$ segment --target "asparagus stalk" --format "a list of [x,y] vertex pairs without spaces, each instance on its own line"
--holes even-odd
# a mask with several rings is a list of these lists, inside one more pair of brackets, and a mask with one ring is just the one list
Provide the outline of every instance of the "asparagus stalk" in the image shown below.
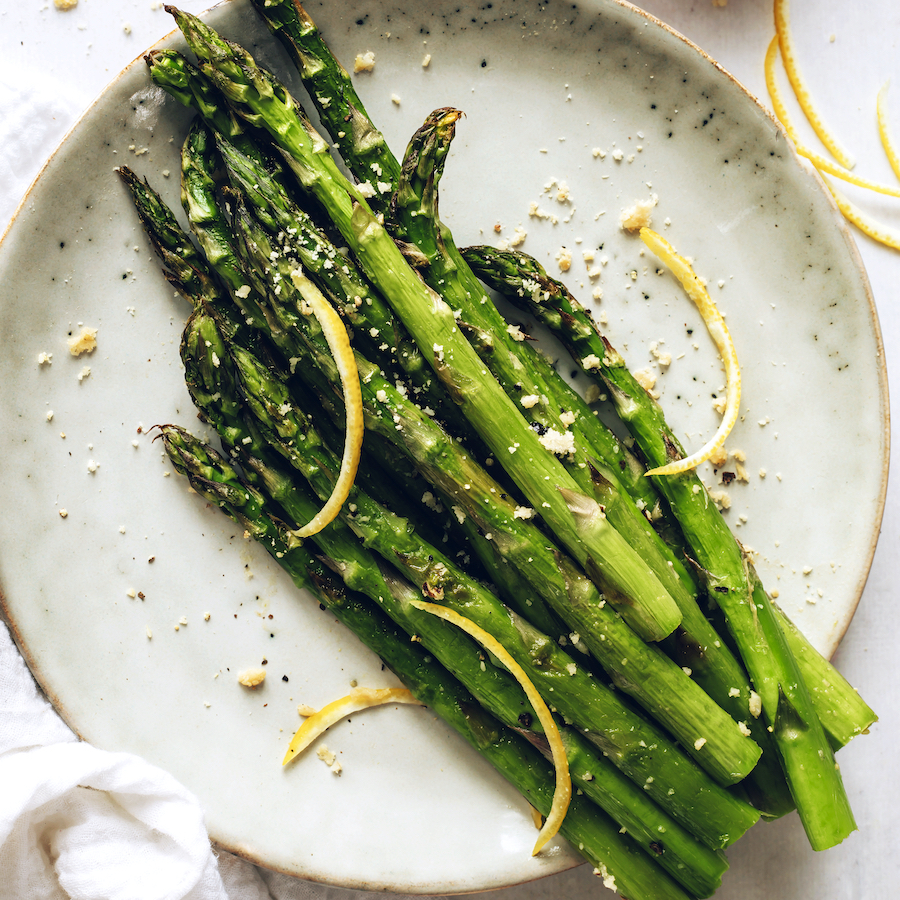
[[[610,759],[661,803],[666,803],[675,817],[685,821],[705,841],[728,843],[750,824],[756,815],[719,789],[681,756],[673,745],[630,713],[614,696],[526,622],[504,610],[483,587],[462,575],[437,549],[419,540],[408,525],[373,503],[356,488],[350,498],[354,511],[346,510],[342,518],[366,545],[398,565],[427,595],[453,607],[492,632],[533,674],[534,679],[557,709],[607,752]],[[292,404],[288,396],[245,351],[231,354],[240,373],[230,374],[229,351],[200,306],[195,313],[184,343],[189,385],[197,402],[206,403],[202,412],[230,442],[234,440],[241,423],[228,414],[234,405],[227,398],[237,380],[245,397],[251,394],[255,425],[310,481],[320,496],[328,490],[337,471],[337,461],[322,453],[314,432],[295,415],[292,420],[269,424],[264,419]],[[404,613],[411,631],[428,633],[427,614],[419,613],[418,622],[409,609]],[[292,487],[278,492],[287,502],[298,492]],[[253,465],[255,471],[270,478],[271,468]],[[696,805],[712,807],[697,815]],[[243,437],[235,446],[239,451],[246,446]],[[383,603],[383,593],[374,592]],[[731,831],[721,829],[725,821]],[[440,649],[428,644],[437,655]],[[289,435],[297,440],[284,442]]]
[[[460,518],[470,518],[487,540],[474,542],[475,549],[486,552],[487,563],[496,553],[537,586],[527,594],[539,593],[609,672],[616,684],[640,702],[676,735],[697,760],[725,784],[747,775],[758,759],[760,750],[744,739],[735,723],[675,664],[655,647],[644,643],[611,608],[606,607],[595,586],[526,517],[533,511],[517,506],[476,462],[456,445],[431,419],[379,375],[373,366],[357,355],[368,427],[401,450],[427,480],[438,489]],[[290,262],[275,259],[266,235],[238,210],[236,221],[250,264],[255,267],[254,283],[260,288],[267,269],[290,269]],[[301,315],[281,319],[281,332],[307,331],[311,322]],[[293,290],[283,277],[279,303],[291,303]],[[717,741],[730,748],[717,765],[709,757],[718,757]],[[324,358],[325,348],[318,348],[318,357]],[[729,687],[723,687],[721,694],[727,698]],[[628,660],[627,671],[623,669],[622,660]],[[277,390],[274,385],[260,393]]]
[[260,71],[246,51],[226,41],[193,16],[172,10],[191,48],[204,62],[203,66],[242,117],[269,130],[298,179],[320,203],[351,248],[367,275],[377,283],[428,361],[473,426],[535,508],[539,508],[552,529],[582,564],[589,563],[603,570],[605,581],[624,615],[641,635],[653,641],[671,633],[681,619],[676,605],[647,566],[608,523],[598,506],[594,516],[576,518],[560,489],[578,493],[578,485],[547,450],[496,381],[489,379],[477,355],[460,331],[451,308],[419,280],[367,204],[364,195],[344,177],[329,154],[327,144],[310,125],[285,89]]
[[[813,702],[789,642],[797,642],[797,633],[781,627],[779,617],[745,553],[706,494],[700,479],[693,470],[673,476],[655,476],[654,481],[667,499],[726,619],[761,701],[762,713],[775,739],[787,779],[812,846],[822,850],[841,842],[856,827],[831,746]],[[592,319],[561,283],[552,280],[535,260],[520,254],[500,254],[484,249],[469,254],[483,258],[482,276],[513,301],[526,306],[565,341],[575,359],[608,388],[617,408],[650,466],[656,467],[684,457],[684,449],[666,422],[661,409],[638,384],[619,355],[597,329]],[[859,711],[864,728],[872,721],[871,711],[863,704]]]
[[[709,846],[723,846],[736,838],[756,819],[756,813],[717,787],[686,761],[668,741],[628,712],[600,685],[524,621],[503,610],[484,589],[463,576],[434,548],[417,540],[405,521],[395,519],[356,490],[351,501],[356,510],[343,516],[346,525],[386,559],[394,560],[428,597],[439,598],[489,629],[524,662],[556,708],[602,748],[606,756]],[[228,350],[202,305],[197,305],[182,343],[188,383],[205,419],[209,420],[238,455],[245,469],[257,475],[294,521],[302,521],[318,504],[312,498],[303,501],[301,489],[252,452],[279,438],[257,418],[243,437],[239,436],[247,425],[228,395],[240,381],[246,396],[247,380],[265,376],[245,352],[232,355],[242,374],[232,373]],[[482,685],[481,653],[460,649],[461,637],[447,638],[445,625],[411,606],[409,593],[377,578],[373,583],[370,569],[356,556],[348,559],[323,535],[315,538],[332,559],[340,557],[339,570],[351,586],[363,590],[440,659],[474,681],[474,689]],[[303,463],[298,446],[315,456],[303,474],[323,477],[317,494],[334,478],[336,462],[319,453],[314,434],[310,431],[294,447],[281,447],[295,465]],[[254,390],[252,406],[263,415],[273,408],[283,409],[289,401],[269,383],[264,390]],[[503,707],[504,715],[520,722],[522,699],[517,707]],[[591,713],[579,716],[573,711],[585,702]],[[487,698],[496,704],[493,690]]]
[[212,82],[178,52],[173,50],[153,50],[144,57],[149,69],[151,79],[182,105],[197,110],[203,120],[215,131],[226,137],[246,153],[256,153],[255,144],[247,134],[243,122],[233,114]]
[[[518,480],[536,496],[542,497],[557,525],[575,546],[589,538],[583,554],[591,553],[604,561],[612,579],[626,587],[633,578],[637,583],[629,599],[635,604],[629,611],[633,618],[644,617],[645,632],[664,633],[678,617],[671,601],[641,564],[606,526],[605,520],[596,519],[588,536],[579,532],[558,492],[548,485],[556,481],[567,488],[569,479],[545,452],[495,382],[473,387],[482,370],[472,350],[459,333],[450,309],[424,288],[411,270],[402,263],[399,252],[375,219],[359,191],[342,176],[327,153],[327,146],[300,115],[295,103],[283,89],[257,69],[247,53],[221,39],[194,18],[176,11],[176,17],[197,54],[215,62],[217,67],[203,66],[248,120],[269,128],[278,142],[295,156],[287,158],[312,189],[369,271],[380,277],[393,305],[405,309],[406,323],[431,363],[450,385],[471,418],[479,423],[482,436],[509,455],[507,466],[517,473]],[[513,450],[523,449],[525,453],[509,453],[510,445],[497,436],[498,413],[502,430],[510,435]]]
[[[587,588],[577,586],[578,578],[572,579],[573,567],[569,566],[569,573],[554,567],[551,558],[550,569],[555,575],[555,583],[559,598],[568,607],[570,598],[578,598],[574,614],[569,617],[573,630],[588,635],[587,642],[601,650],[605,659],[618,661],[624,658],[630,658],[635,672],[642,673],[647,663],[641,666],[641,659],[647,657],[647,649],[634,640],[609,640],[614,634],[624,632],[627,639],[631,635],[618,619],[607,610],[607,625],[592,630],[592,620],[596,615],[592,607],[597,598],[591,599],[592,585],[581,577],[581,581],[587,583]],[[673,674],[682,681],[686,680],[678,667],[671,667],[671,671],[664,677],[650,677],[641,674],[617,678],[618,682],[640,698],[646,704],[650,697],[650,708],[662,706],[664,712],[663,721],[675,723],[676,733],[684,734],[685,723],[703,723],[703,733],[708,733],[704,703],[689,705],[688,700],[677,687],[669,686]],[[192,132],[186,143],[186,170],[192,168],[191,160],[195,160],[198,139],[203,136],[198,132]],[[189,210],[204,209],[209,205],[196,202],[188,205]],[[686,746],[690,746],[699,738],[687,732]],[[232,276],[232,284],[243,284],[245,280],[243,275]],[[681,715],[681,709],[699,710],[700,715]],[[658,661],[651,656],[649,670],[659,669]],[[262,255],[267,260],[271,260],[272,254],[268,248],[262,248]],[[413,458],[424,458],[423,454],[413,446],[412,450]],[[719,710],[712,709],[711,720],[716,719]],[[390,434],[395,434],[395,426],[391,424],[387,427]],[[215,255],[218,260],[228,255],[220,251]],[[541,553],[542,543],[539,536],[536,545]],[[293,355],[294,351],[289,347],[285,349],[288,355]],[[540,584],[551,584],[550,580],[541,579]],[[392,423],[396,415],[393,411],[390,416]],[[465,480],[469,472],[464,472],[461,477]],[[373,385],[374,393],[378,393],[377,385]],[[670,698],[677,698],[677,702],[672,703]],[[509,520],[515,520],[507,511]]]
[[386,213],[400,172],[400,165],[387,146],[383,136],[370,120],[348,73],[331,55],[317,27],[301,5],[293,0],[253,0],[254,7],[266,22],[270,30],[281,42],[294,62],[313,102],[319,117],[357,181],[371,185],[370,205],[375,212]]
[[[203,416],[215,424],[228,446],[246,455],[251,447],[261,453],[265,446],[258,433],[245,419],[234,396],[238,388],[238,380],[231,364],[228,351],[209,313],[222,302],[213,278],[207,277],[181,281],[182,289],[195,308],[183,341],[187,382]],[[755,813],[701,780],[701,796],[693,797],[690,789],[691,805],[707,806],[699,816],[683,808],[683,796],[673,800],[675,792],[662,794],[662,803],[673,803],[678,814],[692,823],[700,837],[716,847],[735,839],[752,823]],[[271,468],[254,458],[248,465],[248,470],[256,472],[271,485],[282,484],[279,494],[285,504],[296,502],[298,490],[271,475]],[[419,620],[413,620],[410,631],[426,631],[446,625],[416,610]],[[148,188],[135,179],[130,184],[141,207],[147,206]],[[527,633],[534,645],[531,649],[541,655],[543,645],[553,644],[530,629]],[[382,604],[393,593],[385,589],[383,584],[376,583],[371,592]],[[341,570],[358,578],[363,568],[356,562],[345,562]],[[641,785],[651,796],[661,791],[652,777]],[[277,394],[263,394],[261,406],[270,408],[273,398],[278,403]],[[174,235],[174,219],[170,213],[162,228]],[[605,738],[604,749],[607,753],[618,737],[614,734]],[[434,555],[427,546],[423,551],[429,563],[434,562]],[[394,523],[395,539],[404,528],[403,523]],[[448,659],[467,658],[465,653],[451,652]],[[399,609],[401,617],[412,615],[408,602],[406,610]],[[386,541],[392,559],[395,540]],[[154,228],[156,219],[147,217],[147,225]],[[649,756],[656,747],[651,734]],[[559,661],[566,666],[566,675],[571,671],[564,657]],[[301,509],[296,521],[308,513],[308,509]],[[633,731],[633,725],[624,725],[624,732]],[[156,198],[155,207],[166,209]],[[234,330],[234,336],[241,337],[242,330]],[[518,624],[524,632],[525,622]]]
[[[523,703],[518,685],[509,686],[495,668],[485,666],[479,649],[465,646],[467,639],[455,630],[413,608],[410,601],[421,595],[380,574],[361,554],[323,534],[315,539],[349,583],[376,598],[392,617],[413,633],[446,664],[452,665],[460,676],[502,719],[519,727],[534,728],[530,714],[521,711]],[[627,782],[606,759],[574,732],[567,736],[567,746],[572,747],[582,769],[575,776],[584,791],[616,816],[617,820],[653,854],[663,854],[659,861],[696,894],[704,897],[714,889],[723,870],[723,859],[702,848],[679,825],[649,803],[643,790]],[[186,333],[185,344],[194,365],[190,365],[188,382],[208,419],[214,406],[233,409],[222,391],[226,352],[199,303]],[[310,496],[303,499],[301,490],[272,466],[250,456],[250,452],[263,453],[265,445],[252,431],[240,438],[240,429],[226,413],[232,424],[216,423],[226,440],[237,451],[246,471],[257,474],[294,521],[304,520],[314,513],[318,502]]]
[[[665,512],[634,459],[590,412],[583,400],[531,346],[517,346],[502,319],[455,246],[452,236],[437,218],[437,182],[458,112],[454,110],[438,110],[411,142],[402,169],[370,119],[342,66],[322,39],[313,21],[296,0],[253,0],[258,11],[293,58],[323,124],[356,178],[364,182],[375,168],[383,185],[396,189],[391,202],[391,225],[428,263],[423,274],[430,285],[461,312],[469,330],[480,335],[486,361],[511,396],[539,399],[528,416],[538,429],[549,428],[565,431],[558,414],[565,409],[575,416],[578,439],[616,466],[627,490],[673,540],[678,534],[669,523],[660,521]],[[358,153],[348,137],[347,123],[352,121],[361,134],[380,136],[365,143],[364,152]]]
[[[544,758],[523,738],[488,715],[449,672],[375,609],[362,595],[337,585],[331,572],[303,544],[294,539],[286,525],[271,514],[271,503],[262,494],[241,482],[233,468],[218,454],[175,426],[163,426],[162,433],[166,450],[177,470],[186,476],[198,494],[224,511],[260,542],[301,588],[312,589],[314,596],[384,661],[417,698],[436,712],[518,789],[532,805],[546,815],[552,802],[553,774]],[[612,874],[618,888],[634,898],[688,900],[690,896],[662,872],[613,821],[592,804],[575,797],[560,830],[597,869]],[[691,896],[709,896],[693,891]]]

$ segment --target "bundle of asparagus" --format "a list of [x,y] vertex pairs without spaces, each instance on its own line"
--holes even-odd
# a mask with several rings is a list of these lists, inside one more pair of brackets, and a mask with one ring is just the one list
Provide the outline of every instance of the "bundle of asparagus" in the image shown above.
[[[833,847],[855,828],[833,752],[873,723],[874,713],[769,600],[745,554],[692,471],[646,478],[645,471],[685,455],[662,414],[576,300],[529,256],[477,247],[461,252],[438,215],[438,185],[460,112],[437,109],[413,137],[401,163],[392,155],[344,72],[296,0],[252,0],[296,63],[331,143],[324,141],[289,92],[242,49],[194,17],[170,7],[198,64],[171,50],[147,56],[152,80],[198,114],[182,150],[182,198],[193,242],[153,190],[126,167],[120,170],[169,280],[192,305],[181,348],[187,383],[201,417],[217,429],[226,457],[174,425],[160,428],[167,454],[197,492],[242,524],[282,566],[375,651],[419,700],[434,709],[513,783],[544,816],[556,807],[551,749],[560,739],[577,791],[560,828],[607,884],[631,899],[708,897],[728,867],[722,852],[759,819],[798,809],[813,848]],[[503,319],[479,279],[526,308],[553,331],[613,398],[640,456],[626,449],[544,357]],[[345,476],[350,438],[333,424],[351,415],[346,359],[355,367],[366,432],[365,450],[348,496],[333,521],[311,534],[297,530],[327,507]],[[506,668],[459,629],[423,610],[423,596],[475,624],[521,667],[557,718],[550,734]],[[315,296],[338,312],[353,338],[337,359],[331,334],[311,305]],[[329,153],[334,145],[357,183],[347,178]],[[410,498],[423,495],[439,499],[424,511]]]

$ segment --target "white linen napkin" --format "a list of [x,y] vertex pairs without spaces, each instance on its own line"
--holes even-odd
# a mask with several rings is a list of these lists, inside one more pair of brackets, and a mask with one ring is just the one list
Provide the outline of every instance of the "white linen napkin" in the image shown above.
[[71,898],[77,900],[227,900],[196,798],[165,772],[130,754],[105,752],[75,738],[38,691],[5,627],[0,626],[0,870],[0,899]]

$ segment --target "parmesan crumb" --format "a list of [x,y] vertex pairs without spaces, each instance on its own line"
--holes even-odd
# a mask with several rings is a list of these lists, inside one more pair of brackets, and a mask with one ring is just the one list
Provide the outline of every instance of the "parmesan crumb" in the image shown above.
[[77,377],[79,382],[83,381],[90,376],[91,372],[91,368],[85,365],[79,373]]
[[266,677],[266,669],[261,668],[253,668],[242,671],[238,676],[238,682],[242,685],[249,688],[254,689],[262,684]]
[[710,455],[709,460],[713,466],[719,468],[723,466],[727,463],[728,455],[727,450],[723,447],[717,449]]
[[77,357],[83,354],[91,354],[96,348],[97,344],[96,340],[97,328],[86,328],[82,330],[80,334],[70,338],[68,343],[69,349],[71,355]]
[[59,516],[64,519],[68,517],[68,512],[66,508],[61,508],[59,511]]
[[614,877],[607,869],[605,865],[601,863],[601,865],[593,870],[593,874],[601,878],[604,887],[614,892],[618,892],[618,888]]
[[718,509],[723,510],[729,509],[731,505],[731,500],[729,495],[724,491],[709,490],[709,495]]
[[755,718],[759,718],[762,712],[762,701],[760,696],[756,691],[750,690],[749,707],[749,713]]
[[38,354],[37,359],[38,364],[42,366],[47,365],[52,365],[52,353],[42,352]]
[[336,754],[325,745],[323,744],[317,748],[316,754],[319,759],[329,766],[333,765],[336,759]]
[[622,210],[620,214],[620,225],[623,230],[630,232],[636,231],[643,227],[649,227],[651,222],[651,212],[658,202],[658,198],[655,194],[647,200],[637,200],[629,207]]
[[575,453],[574,433],[568,431],[560,432],[556,429],[550,428],[539,437],[539,442],[548,450],[556,455],[565,456]]
[[430,64],[432,58],[431,54],[425,54],[422,60],[421,64],[423,68],[428,68]]
[[645,368],[634,372],[635,379],[653,399],[658,399],[659,395],[654,389],[656,384],[657,376],[649,369]]
[[707,743],[707,739],[702,737],[694,741],[694,746],[695,750],[701,750],[703,746]]
[[752,735],[751,729],[745,724],[747,723],[740,721],[742,722],[738,722],[738,727],[740,731],[743,736],[748,737]]
[[363,54],[359,54],[355,57],[354,64],[354,73],[370,72],[374,70],[375,64],[375,55],[373,51],[369,51]]
[[75,8],[77,5],[78,0],[54,0],[54,5],[57,10],[64,11],[68,11]]
[[565,272],[570,269],[572,261],[572,251],[565,247],[561,247],[557,253],[556,258],[561,272]]
[[307,718],[311,716],[316,714],[317,710],[314,708],[306,704],[298,704],[297,709],[298,714],[303,717]]
[[399,106],[401,103],[401,99],[399,95],[395,93],[392,93],[391,100],[393,104]]
[[531,409],[539,403],[540,397],[534,394],[530,394],[522,397],[520,401],[521,406],[526,409]]
[[534,516],[534,509],[522,506],[516,506],[514,513],[514,518],[527,520]]
[[671,353],[659,349],[659,345],[662,341],[655,341],[650,344],[649,350],[651,354],[655,359],[661,368],[666,368],[671,365],[672,359]]

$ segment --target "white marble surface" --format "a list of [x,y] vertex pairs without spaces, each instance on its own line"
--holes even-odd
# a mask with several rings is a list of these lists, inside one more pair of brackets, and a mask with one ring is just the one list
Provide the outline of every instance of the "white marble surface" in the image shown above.
[[[838,665],[876,708],[882,718],[871,734],[843,750],[840,758],[860,830],[840,847],[819,855],[808,850],[796,817],[754,829],[729,855],[733,866],[718,896],[726,900],[846,900],[896,897],[893,832],[900,824],[900,779],[890,763],[897,758],[893,742],[900,738],[896,678],[900,666],[893,646],[898,632],[890,612],[900,593],[893,576],[900,556],[900,495],[895,480],[890,485],[881,539],[861,605],[837,655]],[[29,130],[32,153],[12,159],[0,145],[0,223],[5,223],[42,163],[79,114],[126,63],[170,29],[169,18],[152,0],[80,0],[76,8],[64,14],[48,4],[1,1],[0,6],[0,96],[21,98],[24,113],[17,127]],[[878,143],[874,110],[876,90],[891,77],[896,85],[891,104],[896,131],[900,136],[900,9],[894,0],[876,0],[852,7],[844,0],[795,0],[791,16],[806,76],[824,114],[855,152],[860,172],[887,182],[893,177]],[[769,0],[733,0],[718,8],[708,0],[648,0],[643,7],[693,40],[761,98],[765,98],[762,58],[774,28]],[[881,321],[891,384],[895,387],[900,371],[893,352],[900,338],[897,282],[900,275],[900,254],[859,235],[858,242],[873,288]],[[335,889],[295,883],[228,862],[223,867],[232,900],[262,897],[360,897]],[[579,900],[602,890],[584,866],[568,873],[528,885],[485,895],[498,900],[527,900],[563,896]],[[900,230],[900,201],[868,198],[866,207]],[[37,117],[26,114],[36,84],[45,96],[49,85],[58,101]],[[203,0],[183,0],[182,7],[198,13],[208,4]]]

